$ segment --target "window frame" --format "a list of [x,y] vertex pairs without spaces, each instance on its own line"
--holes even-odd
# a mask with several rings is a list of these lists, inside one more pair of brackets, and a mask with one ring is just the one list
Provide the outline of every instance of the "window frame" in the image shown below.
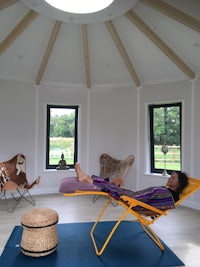
[[[150,159],[150,172],[153,173],[161,173],[163,172],[163,168],[161,169],[155,168],[155,159],[154,154],[155,156],[154,149],[154,137],[153,132],[154,112],[154,108],[165,107],[169,107],[178,106],[180,110],[180,171],[182,168],[182,130],[183,104],[181,101],[175,101],[177,102],[164,103],[154,104],[150,104],[148,105],[149,119],[149,137]],[[166,169],[169,174],[175,170]]]
[[51,108],[66,109],[71,109],[75,110],[75,120],[74,139],[74,160],[73,158],[74,164],[68,164],[67,162],[67,167],[68,165],[69,169],[73,169],[74,167],[75,162],[77,162],[78,154],[78,116],[79,106],[77,105],[65,105],[51,104],[47,104],[46,109],[46,116],[47,120],[46,129],[46,169],[56,169],[57,165],[50,164],[49,160],[50,144],[50,112]]

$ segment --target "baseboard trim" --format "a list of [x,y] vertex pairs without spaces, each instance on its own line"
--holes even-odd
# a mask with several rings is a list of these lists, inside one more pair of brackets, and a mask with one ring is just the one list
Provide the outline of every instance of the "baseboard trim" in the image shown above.
[[194,209],[199,210],[200,210],[200,203],[198,202],[193,201],[189,200],[185,200],[181,205],[182,206]]

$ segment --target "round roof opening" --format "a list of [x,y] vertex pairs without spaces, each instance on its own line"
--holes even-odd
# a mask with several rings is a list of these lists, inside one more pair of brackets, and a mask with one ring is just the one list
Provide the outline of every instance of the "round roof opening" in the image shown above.
[[[118,17],[124,14],[134,7],[134,6],[138,0],[108,0],[104,1],[100,0],[68,0],[64,1],[60,0],[61,1],[55,0],[56,1],[50,0],[41,1],[37,0],[21,0],[23,4],[27,6],[31,9],[42,15],[43,15],[52,19],[70,23],[75,23],[84,24],[104,22]],[[74,2],[75,6],[67,9],[60,5],[64,3],[65,4]],[[97,4],[95,8],[94,3]],[[88,8],[86,11],[86,7]]]
[[78,14],[87,14],[97,12],[102,10],[108,7],[113,1],[114,0],[83,0],[64,0],[66,1],[60,0],[45,0],[45,2],[46,2],[53,7],[66,12]]

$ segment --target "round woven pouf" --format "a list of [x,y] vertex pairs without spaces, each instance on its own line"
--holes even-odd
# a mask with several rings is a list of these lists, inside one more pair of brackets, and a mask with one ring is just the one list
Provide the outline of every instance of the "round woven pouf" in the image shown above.
[[47,208],[36,208],[24,213],[22,217],[21,222],[23,229],[22,237],[20,247],[21,245],[21,251],[26,255],[34,257],[39,257],[48,255],[55,251],[58,243],[58,237],[57,232],[56,225],[58,221],[58,213],[54,210]]

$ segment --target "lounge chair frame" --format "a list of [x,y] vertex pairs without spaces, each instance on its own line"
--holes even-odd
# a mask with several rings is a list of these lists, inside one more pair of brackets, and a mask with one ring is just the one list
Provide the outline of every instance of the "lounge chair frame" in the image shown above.
[[[131,214],[137,219],[132,222],[139,222],[144,230],[147,234],[155,243],[162,251],[164,251],[164,247],[161,241],[157,235],[150,226],[152,224],[156,221],[162,216],[168,214],[169,209],[164,211],[158,209],[142,202],[134,199],[127,196],[122,196],[119,200],[115,200],[119,205],[123,206],[125,210],[118,219],[111,230],[103,244],[99,249],[98,247],[94,235],[95,230],[99,222],[107,208],[111,204],[113,200],[111,196],[104,192],[90,191],[78,191],[78,190],[73,193],[64,193],[63,196],[71,196],[90,195],[94,195],[107,196],[108,200],[100,212],[90,232],[90,234],[96,253],[99,257],[103,253],[109,242],[119,225],[124,219],[128,214]],[[200,189],[200,180],[193,178],[189,177],[189,184],[180,195],[180,199],[175,204],[176,207],[195,192]],[[147,211],[146,213],[134,210],[134,206],[139,206],[143,208]]]

